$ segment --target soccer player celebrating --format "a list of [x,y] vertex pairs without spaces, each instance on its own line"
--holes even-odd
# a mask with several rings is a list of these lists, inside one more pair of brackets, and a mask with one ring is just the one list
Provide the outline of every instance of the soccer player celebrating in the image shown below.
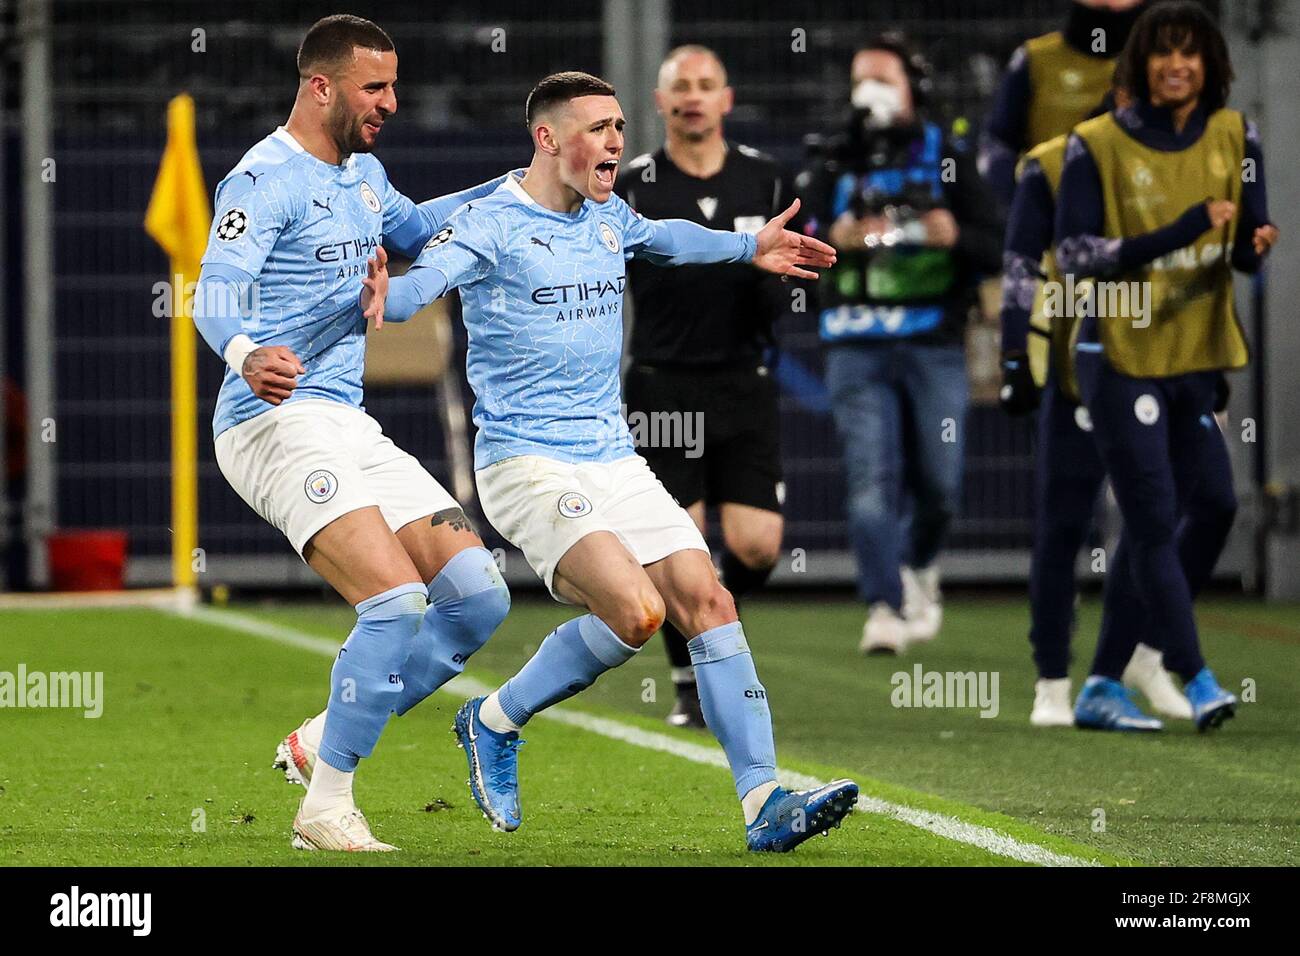
[[476,393],[476,477],[484,512],[499,532],[518,547],[557,599],[590,611],[552,631],[520,672],[488,697],[469,700],[457,714],[454,727],[468,758],[472,796],[496,828],[510,832],[520,825],[517,772],[518,731],[534,714],[585,689],[605,671],[627,661],[669,618],[687,638],[705,718],[725,750],[742,804],[749,849],[783,851],[837,824],[855,803],[858,787],[845,779],[814,791],[788,792],[777,785],[770,713],[731,596],[719,581],[700,531],[637,454],[620,411],[619,375],[625,259],[634,255],[665,264],[749,262],[771,273],[811,278],[835,260],[831,247],[783,228],[799,207],[796,201],[755,235],[715,231],[681,220],[644,220],[612,193],[623,146],[623,118],[612,86],[589,74],[569,72],[546,77],[531,91],[525,111],[535,153],[523,180],[510,176],[491,196],[462,207],[427,245],[408,274],[390,280],[381,272],[362,295],[367,315],[401,320],[453,287],[460,287],[468,338],[468,377]]
[[510,598],[493,560],[451,496],[410,455],[398,449],[361,407],[366,323],[357,299],[365,277],[384,269],[382,241],[413,256],[462,202],[490,191],[497,183],[416,205],[393,188],[370,150],[395,110],[396,54],[391,40],[375,23],[339,14],[320,20],[307,32],[298,53],[299,87],[289,122],[253,147],[217,187],[214,220],[196,293],[195,320],[205,340],[228,364],[214,416],[216,458],[225,478],[248,504],[285,534],[304,560],[357,609],[358,621],[333,666],[328,710],[285,740],[279,760],[291,777],[310,784],[293,825],[295,848],[382,851],[394,848],[375,839],[352,797],[352,779],[359,759],[370,755],[391,712],[404,713],[453,675],[496,628],[508,609]]
[[[1106,473],[1094,443],[1089,413],[1080,401],[1070,345],[1079,317],[1064,308],[1049,316],[1047,331],[1031,324],[1032,314],[1045,312],[1045,299],[1036,298],[1039,277],[1060,287],[1051,246],[1055,204],[1068,137],[1063,134],[1037,145],[1025,155],[1011,207],[1004,256],[1002,322],[1003,374],[1001,402],[1010,414],[1025,414],[1039,404],[1039,392],[1029,368],[1028,335],[1047,335],[1051,345],[1037,425],[1034,492],[1035,512],[1034,546],[1030,574],[1031,641],[1038,673],[1030,722],[1034,727],[1073,726],[1075,721],[1068,670],[1076,593],[1075,561],[1088,533],[1093,508]],[[1145,641],[1158,643],[1161,635],[1144,633],[1145,613],[1128,571],[1125,549],[1119,550],[1108,574],[1102,629],[1107,644],[1126,644],[1130,652],[1122,683],[1141,689],[1158,714],[1190,720],[1192,708],[1164,671],[1160,650]],[[1178,527],[1180,560],[1194,590],[1210,576],[1236,509],[1226,445],[1216,428],[1197,464],[1199,474]],[[1113,711],[1108,726],[1151,726],[1151,718],[1128,711]],[[1099,116],[1127,100],[1119,89],[1113,99],[1110,93],[1094,113]]]
[[[1216,727],[1233,714],[1237,699],[1220,686],[1201,656],[1188,577],[1179,561],[1175,536],[1179,514],[1216,427],[1212,413],[1221,370],[1242,367],[1249,355],[1233,303],[1232,268],[1254,272],[1278,236],[1266,210],[1261,147],[1256,129],[1226,103],[1233,72],[1222,33],[1198,4],[1180,1],[1153,6],[1139,18],[1121,56],[1123,82],[1135,101],[1130,107],[1081,123],[1068,138],[1056,213],[1057,261],[1062,273],[1130,283],[1127,314],[1085,317],[1079,329],[1076,362],[1079,385],[1124,521],[1125,567],[1112,567],[1111,574],[1130,573],[1148,611],[1148,625],[1163,643],[1165,665],[1182,679],[1198,729]],[[1100,650],[1076,705],[1076,724],[1104,728],[1134,709],[1120,682],[1126,659]]]
[[[722,580],[735,600],[762,587],[777,561],[783,532],[778,390],[764,363],[764,351],[773,343],[772,320],[789,310],[787,287],[775,277],[736,263],[661,268],[635,258],[627,266],[635,312],[624,392],[629,414],[700,416],[702,447],[664,447],[651,443],[637,448],[672,496],[684,505],[702,532],[706,525],[706,504],[717,505],[725,548],[722,558]],[[734,101],[724,66],[712,49],[691,45],[671,50],[660,67],[655,98],[668,132],[663,148],[633,159],[619,177],[615,189],[635,211],[651,219],[679,218],[754,232],[783,209],[791,191],[779,166],[770,157],[724,138],[722,124]],[[686,637],[668,620],[663,628],[677,699],[667,721],[674,726],[705,727]]]

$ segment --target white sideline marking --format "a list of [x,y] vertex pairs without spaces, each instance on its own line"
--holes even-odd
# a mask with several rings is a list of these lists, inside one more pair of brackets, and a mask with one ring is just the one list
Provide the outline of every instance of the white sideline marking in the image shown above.
[[0,594],[0,610],[52,610],[142,607],[173,611],[184,607],[184,602],[194,600],[186,589],[164,588],[108,591],[36,593],[16,593]]
[[[1006,834],[944,814],[915,808],[864,795],[858,798],[856,810],[892,818],[953,841],[974,846],[993,854],[1023,862],[1047,866],[1098,866],[1098,862],[1055,852],[1035,844],[1022,842]],[[665,734],[645,730],[621,722],[556,706],[539,713],[537,717],[558,722],[639,747],[671,754],[692,762],[727,769],[728,765],[724,754],[718,746],[706,746],[683,741]],[[187,612],[171,612],[196,620],[333,658],[342,644],[320,636],[273,624],[250,615],[198,606]],[[466,697],[484,695],[495,689],[473,678],[461,675],[439,689]],[[778,776],[784,785],[799,789],[814,789],[823,786],[826,781],[778,767]]]

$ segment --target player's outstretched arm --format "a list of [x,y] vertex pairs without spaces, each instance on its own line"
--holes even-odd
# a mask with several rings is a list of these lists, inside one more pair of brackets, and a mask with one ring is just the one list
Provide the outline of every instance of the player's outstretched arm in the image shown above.
[[801,201],[796,198],[784,211],[768,222],[756,236],[756,249],[752,262],[759,268],[774,274],[807,279],[818,279],[818,274],[810,270],[814,268],[828,268],[836,262],[835,248],[817,239],[788,230],[785,226],[798,211]]
[[362,305],[363,313],[366,319],[376,319],[376,328],[381,327],[384,322],[405,322],[425,306],[447,293],[451,288],[445,276],[436,268],[413,267],[406,274],[389,278],[385,269],[380,280],[380,276],[369,276],[363,280]]
[[705,264],[731,262],[751,262],[757,267],[776,274],[816,279],[817,275],[799,266],[826,267],[835,261],[835,249],[818,240],[785,230],[784,226],[800,207],[797,199],[791,206],[767,224],[757,236],[710,229],[684,219],[649,220],[639,217],[624,205],[627,217],[626,240],[628,253],[660,265]]
[[448,195],[436,197],[414,205],[403,196],[402,201],[410,211],[402,222],[386,231],[385,242],[405,255],[414,258],[428,241],[442,228],[453,213],[462,206],[492,193],[505,181],[506,176],[502,175],[488,181]]

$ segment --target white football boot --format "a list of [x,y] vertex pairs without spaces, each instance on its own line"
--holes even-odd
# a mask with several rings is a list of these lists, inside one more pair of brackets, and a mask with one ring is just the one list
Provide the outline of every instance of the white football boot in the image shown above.
[[399,848],[378,840],[374,837],[364,816],[355,806],[319,818],[303,819],[301,804],[294,821],[292,845],[295,849],[312,851],[325,850],[348,852],[391,852]]
[[903,588],[903,603],[902,616],[906,622],[909,642],[926,642],[932,640],[939,632],[942,622],[943,613],[937,565],[918,570],[907,567],[900,568]]
[[1193,719],[1192,707],[1186,696],[1177,689],[1170,675],[1163,667],[1163,656],[1161,652],[1147,645],[1138,643],[1122,675],[1122,681],[1125,686],[1139,690],[1147,699],[1154,711],[1163,716],[1176,719]]
[[308,787],[316,761],[324,722],[324,714],[304,721],[302,725],[283,739],[277,746],[273,768],[283,771],[287,782]]
[[903,618],[885,602],[881,601],[872,605],[863,629],[863,636],[858,650],[865,654],[884,654],[897,655],[905,650],[907,642],[907,625]]
[[1039,678],[1035,684],[1035,699],[1029,720],[1032,726],[1041,727],[1074,726],[1074,711],[1071,698],[1071,683],[1069,678],[1053,679]]

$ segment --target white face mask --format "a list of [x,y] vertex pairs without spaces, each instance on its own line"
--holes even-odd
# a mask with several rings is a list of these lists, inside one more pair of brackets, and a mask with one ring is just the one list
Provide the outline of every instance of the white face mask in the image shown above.
[[851,103],[857,109],[869,111],[869,125],[874,128],[889,127],[903,111],[902,94],[896,87],[876,79],[864,79],[854,86],[851,97]]

